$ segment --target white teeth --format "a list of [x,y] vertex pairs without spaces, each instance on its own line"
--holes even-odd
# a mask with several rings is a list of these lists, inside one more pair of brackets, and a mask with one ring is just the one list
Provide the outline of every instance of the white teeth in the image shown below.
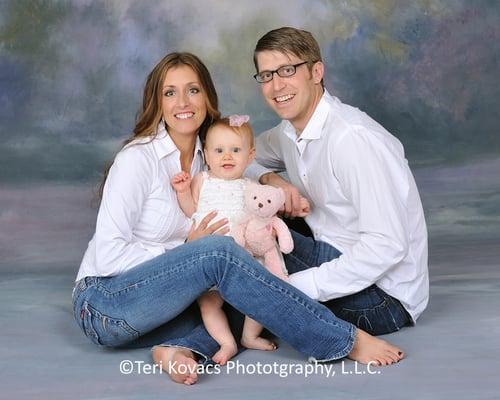
[[294,97],[294,95],[290,94],[291,95],[286,95],[277,97],[274,99],[278,102],[283,102],[288,100]]
[[190,112],[191,113],[187,113],[177,114],[174,116],[179,119],[186,119],[190,118],[195,114]]

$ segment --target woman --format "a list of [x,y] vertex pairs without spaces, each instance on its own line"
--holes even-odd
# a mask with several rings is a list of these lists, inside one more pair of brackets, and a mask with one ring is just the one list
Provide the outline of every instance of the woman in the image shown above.
[[206,331],[196,313],[185,310],[203,293],[214,285],[226,301],[238,310],[256,320],[304,354],[320,360],[332,360],[347,356],[364,363],[373,361],[384,365],[399,361],[398,349],[335,317],[329,310],[269,273],[231,238],[222,236],[228,231],[225,220],[216,221],[214,213],[210,214],[195,227],[181,211],[169,182],[174,175],[182,170],[194,175],[202,169],[203,162],[201,144],[208,126],[219,117],[217,96],[208,70],[196,56],[188,53],[173,53],[165,56],[149,75],[145,87],[142,109],[132,136],[115,158],[103,185],[101,202],[94,235],[82,261],[73,293],[74,314],[79,326],[94,343],[109,347],[132,347],[153,345],[153,360],[166,370],[174,381],[189,384],[196,383],[196,373],[168,367],[172,365],[196,366],[195,355],[208,360],[219,347]]

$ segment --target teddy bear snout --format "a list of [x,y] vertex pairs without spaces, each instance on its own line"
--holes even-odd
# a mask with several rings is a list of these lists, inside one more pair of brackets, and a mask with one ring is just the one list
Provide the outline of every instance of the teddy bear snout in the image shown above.
[[258,203],[258,207],[261,208],[263,207],[263,204],[262,203]]

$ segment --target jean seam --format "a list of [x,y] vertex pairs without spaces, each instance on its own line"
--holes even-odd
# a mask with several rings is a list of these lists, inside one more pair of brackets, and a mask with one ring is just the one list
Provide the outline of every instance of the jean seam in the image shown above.
[[135,329],[128,324],[125,319],[112,317],[103,313],[93,306],[91,304],[87,303],[88,308],[91,313],[93,312],[95,317],[102,321],[104,328],[106,323],[106,319],[118,325],[123,329],[129,334],[133,336],[140,336],[140,332]]
[[367,308],[359,308],[353,309],[345,307],[341,307],[341,311],[354,312],[370,312],[375,311],[382,308],[388,308],[388,301],[387,299],[383,299],[382,303],[379,304],[375,306]]
[[387,307],[387,311],[391,318],[395,331],[399,331],[401,328],[401,327],[397,322],[390,308],[391,307]]
[[103,313],[86,301],[84,305],[85,312],[88,313],[88,324],[92,327],[92,332],[101,346],[110,347],[118,346],[121,344],[113,345],[107,345],[103,344],[110,335],[103,336],[99,336],[99,335],[96,329],[92,324],[92,319],[98,323],[102,324],[104,331],[106,331],[106,322],[108,321],[120,327],[126,334],[130,336],[125,343],[132,341],[140,337],[141,333],[132,327],[125,319],[115,318],[109,316]]
[[405,317],[406,321],[405,325],[402,326],[406,326],[408,323],[412,324],[413,322],[413,321],[409,313],[398,299],[394,299],[392,300],[396,307],[400,310],[401,314]]
[[[195,254],[179,263],[178,263],[171,268],[146,279],[142,280],[116,292],[112,292],[105,287],[103,283],[99,282],[97,283],[96,288],[108,297],[112,297],[120,295],[125,290],[136,289],[140,283],[146,284],[156,279],[159,279],[177,272],[184,267],[190,266],[194,265],[193,261],[208,258],[213,258],[219,262],[223,259],[227,262],[237,266],[248,275],[265,283],[268,287],[281,292],[308,311],[318,319],[328,324],[337,328],[343,329],[343,327],[334,322],[328,321],[318,314],[313,309],[309,307],[291,292],[278,286],[273,284],[265,279],[261,274],[254,273],[255,269],[251,269],[247,268],[246,264],[240,262],[239,259],[230,254],[227,251],[214,250],[207,252]],[[264,272],[264,267],[259,264]]]
[[101,282],[97,284],[96,289],[101,292],[108,297],[116,297],[126,293],[132,290],[136,290],[140,285],[144,284],[148,284],[156,280],[172,274],[179,273],[177,272],[190,263],[185,262],[179,263],[181,264],[176,264],[175,268],[163,272],[147,278],[148,279],[143,279],[128,286],[115,291],[110,290]]
[[[84,301],[83,306],[82,304],[82,309],[84,313],[83,317],[82,326],[83,330],[85,334],[91,341],[100,346],[102,346],[101,341],[100,343],[99,337],[93,325],[92,324],[91,312],[89,309],[89,305],[87,301]],[[95,339],[95,341],[93,340],[91,339]],[[84,323],[87,322],[87,324]]]
[[[406,311],[402,305],[399,301],[395,301],[395,299],[391,299],[391,303],[397,308],[400,314],[404,319],[401,324],[395,322],[395,323],[397,330],[399,330],[408,324],[411,320],[408,315]],[[392,317],[394,321],[396,321],[393,315],[391,310],[389,309],[391,316]]]
[[231,256],[232,255],[227,256],[227,254],[222,254],[221,256],[226,258],[230,262],[234,264],[239,265],[244,272],[266,284],[267,286],[279,291],[287,296],[308,311],[314,316],[320,320],[328,324],[340,329],[345,329],[337,323],[325,320],[322,316],[316,313],[315,310],[309,307],[291,292],[281,287],[272,284],[272,282],[268,282],[262,275],[258,275],[254,273],[255,270],[248,269],[245,264],[240,263],[239,260]]
[[[140,286],[148,284],[158,279],[165,279],[183,269],[200,268],[199,261],[209,258],[215,268],[215,278],[207,281],[207,288],[218,282],[222,282],[229,272],[231,267],[236,268],[253,280],[259,281],[273,291],[282,294],[301,309],[320,321],[345,333],[345,335],[339,335],[343,340],[349,335],[348,345],[334,355],[332,359],[343,357],[354,344],[353,333],[354,327],[346,321],[338,320],[332,315],[331,319],[326,320],[327,316],[320,313],[321,309],[316,309],[313,304],[309,304],[297,294],[290,290],[284,282],[275,282],[266,276],[267,270],[255,261],[255,265],[249,261],[251,256],[243,257],[244,249],[241,253],[218,248],[206,251],[200,251],[185,255],[181,261],[172,262],[168,267],[138,277],[137,281],[117,290],[105,286],[106,279],[102,278],[92,283],[95,288],[105,296],[117,296],[128,291],[136,289]],[[200,269],[200,275],[211,277]],[[194,351],[205,359],[209,359],[204,355]],[[229,268],[220,269],[225,263]]]
[[197,253],[186,259],[180,262],[175,264],[167,270],[162,270],[162,272],[148,277],[116,291],[110,291],[102,282],[98,282],[96,286],[97,290],[109,297],[113,297],[118,296],[131,290],[137,289],[139,285],[148,284],[154,280],[163,278],[179,272],[181,270],[194,265],[194,261],[198,261],[203,259],[212,257],[217,258],[221,257],[227,260],[226,253],[218,250],[214,251],[202,253]]

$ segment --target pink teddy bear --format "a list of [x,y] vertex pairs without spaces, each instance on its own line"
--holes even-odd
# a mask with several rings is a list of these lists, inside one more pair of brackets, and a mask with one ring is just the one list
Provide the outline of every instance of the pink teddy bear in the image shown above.
[[273,187],[268,185],[263,185],[252,183],[248,183],[245,189],[245,202],[247,219],[236,228],[233,235],[237,243],[243,246],[254,256],[258,258],[263,258],[263,262],[267,269],[278,277],[284,280],[288,280],[281,256],[276,245],[276,240],[273,234],[273,228],[275,230],[281,252],[288,254],[293,250],[293,241],[289,230],[285,223],[279,218],[274,215],[285,202],[285,195],[282,189]]

